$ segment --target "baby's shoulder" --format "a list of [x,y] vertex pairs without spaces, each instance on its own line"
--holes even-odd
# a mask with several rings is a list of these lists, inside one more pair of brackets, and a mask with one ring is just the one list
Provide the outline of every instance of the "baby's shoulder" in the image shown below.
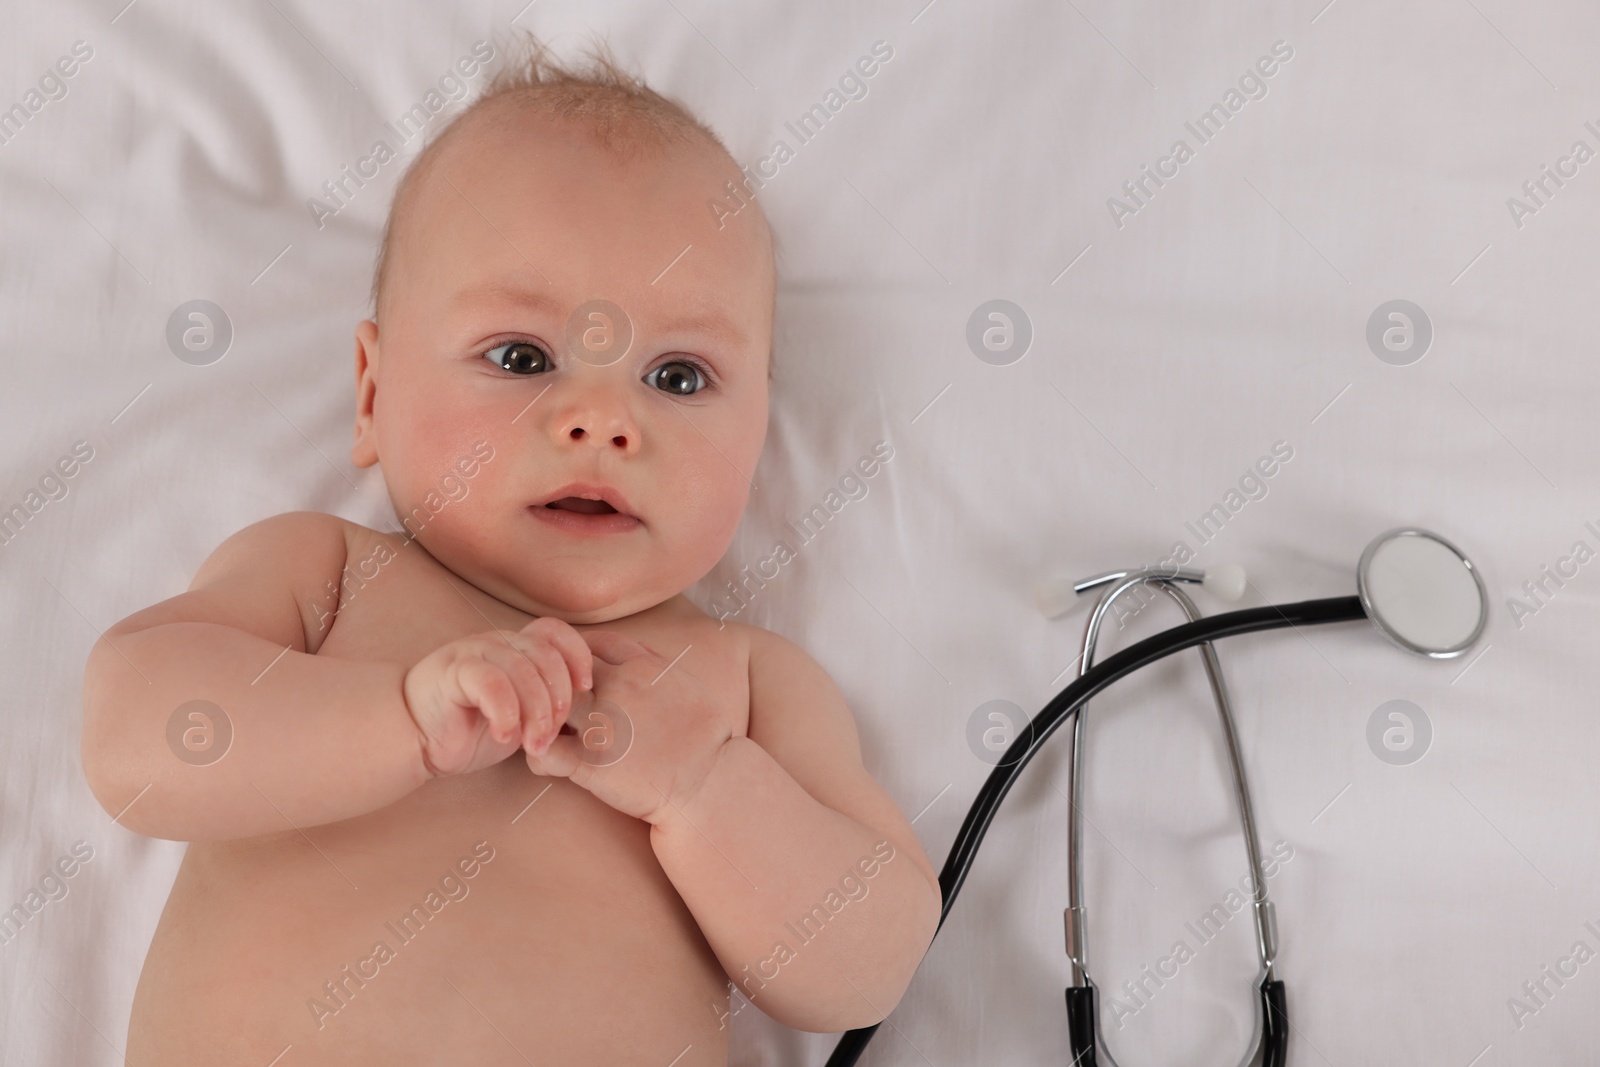
[[751,657],[770,658],[774,656],[782,656],[802,651],[792,641],[775,632],[755,625],[730,621],[723,621],[721,626],[748,649]]
[[347,528],[354,525],[336,516],[314,511],[290,511],[255,521],[242,528],[226,539],[214,550],[196,574],[197,583],[208,575],[244,571],[261,574],[286,576],[319,568],[336,570],[343,564],[348,544]]
[[207,621],[220,621],[262,636],[268,635],[308,651],[314,651],[315,638],[307,628],[310,617],[304,607],[328,582],[337,580],[347,557],[348,543],[344,520],[320,512],[295,510],[254,521],[222,541],[199,566],[183,598],[175,598],[130,618],[147,618],[150,611],[166,612],[181,602],[180,612],[195,612],[194,603],[206,604]]
[[770,703],[796,692],[814,690],[818,682],[829,680],[826,672],[802,647],[783,635],[754,625],[726,621],[723,626],[740,649],[747,666],[753,698],[763,694]]
[[745,735],[762,747],[817,798],[829,797],[845,766],[859,767],[860,751],[854,716],[841,689],[824,667],[800,645],[784,635],[755,626],[740,626],[747,653],[748,715]]

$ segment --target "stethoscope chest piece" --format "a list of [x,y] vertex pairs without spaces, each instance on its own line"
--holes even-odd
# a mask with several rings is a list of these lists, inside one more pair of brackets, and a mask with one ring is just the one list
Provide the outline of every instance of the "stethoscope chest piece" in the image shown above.
[[1370,621],[1387,639],[1402,649],[1434,659],[1452,659],[1464,653],[1477,641],[1487,623],[1487,593],[1478,570],[1458,547],[1439,535],[1415,527],[1400,527],[1382,533],[1365,548],[1357,568],[1357,592]]

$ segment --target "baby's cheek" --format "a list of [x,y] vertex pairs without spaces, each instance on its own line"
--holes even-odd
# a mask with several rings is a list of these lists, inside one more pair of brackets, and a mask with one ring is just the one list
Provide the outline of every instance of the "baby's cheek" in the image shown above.
[[706,568],[713,566],[725,553],[737,530],[748,502],[748,486],[739,479],[714,481],[706,484],[687,512],[689,519],[685,533],[685,550]]
[[[407,353],[393,377],[380,385],[380,395],[387,386],[397,425],[392,429],[406,438],[416,462],[424,467],[420,473],[430,484],[438,485],[447,472],[457,464],[472,457],[475,439],[503,437],[508,423],[487,410],[471,379],[461,380],[453,364],[429,362],[418,353]],[[500,441],[491,441],[497,448]]]
[[435,439],[433,421],[435,414],[429,411],[426,405],[417,402],[409,385],[403,379],[397,383],[384,382],[388,389],[380,388],[376,409],[383,449],[381,460],[392,484],[403,483],[411,490],[430,481],[431,445]]

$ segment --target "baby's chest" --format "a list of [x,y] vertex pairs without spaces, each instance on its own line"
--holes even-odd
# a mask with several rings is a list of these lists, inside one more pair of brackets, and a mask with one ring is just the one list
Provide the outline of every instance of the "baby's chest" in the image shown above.
[[[443,568],[415,546],[402,544],[397,548],[391,543],[386,551],[352,552],[337,607],[317,654],[411,666],[451,641],[493,630],[518,631],[537,618],[489,596]],[[748,642],[741,627],[721,626],[680,597],[644,612],[599,624],[574,624],[575,631],[609,630],[649,646],[675,669],[693,675],[728,718],[734,736],[748,734],[749,694]]]

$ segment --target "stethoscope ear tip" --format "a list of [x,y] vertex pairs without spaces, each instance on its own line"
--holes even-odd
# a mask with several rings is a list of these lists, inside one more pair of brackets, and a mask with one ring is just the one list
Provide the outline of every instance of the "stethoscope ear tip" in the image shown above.
[[1226,602],[1236,602],[1241,599],[1247,585],[1247,578],[1242,566],[1235,563],[1224,563],[1206,568],[1202,586],[1213,595]]
[[1061,578],[1054,578],[1043,581],[1036,587],[1035,594],[1036,604],[1043,615],[1048,619],[1055,619],[1067,613],[1078,598],[1072,580]]

